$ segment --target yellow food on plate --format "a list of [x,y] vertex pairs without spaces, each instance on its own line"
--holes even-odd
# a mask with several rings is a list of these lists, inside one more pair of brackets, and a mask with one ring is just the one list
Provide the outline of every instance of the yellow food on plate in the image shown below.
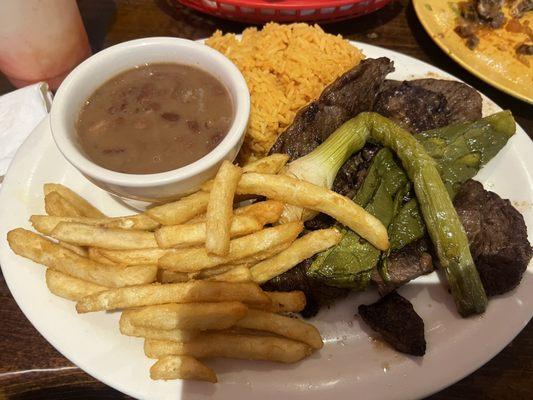
[[132,325],[155,329],[169,330],[174,329],[199,330],[221,330],[231,328],[239,320],[246,316],[248,309],[243,303],[237,302],[218,302],[214,303],[195,303],[154,305],[128,310],[123,312],[130,321]]
[[271,300],[271,305],[268,311],[273,312],[281,313],[294,312],[300,312],[305,308],[306,304],[306,299],[305,294],[301,291],[293,291],[289,292],[266,292]]
[[230,243],[233,214],[233,205],[235,192],[239,179],[242,174],[242,169],[226,160],[222,164],[213,182],[213,187],[210,193],[210,198],[206,212],[206,235],[205,246],[208,253],[210,254],[223,256],[228,254]]
[[182,272],[195,272],[225,264],[246,259],[246,258],[268,250],[281,244],[288,242],[293,242],[304,227],[302,222],[292,222],[263,230],[231,241],[228,256],[210,256],[204,248],[179,249],[165,255],[160,258],[158,264],[162,268]]
[[306,259],[339,243],[342,238],[341,232],[333,228],[318,230],[309,233],[296,240],[286,249],[276,255],[253,266],[250,270],[253,280],[259,283],[263,283],[287,271]]
[[189,356],[167,356],[158,360],[150,369],[150,377],[155,380],[167,380],[176,379],[205,381],[213,383],[217,383],[217,377],[213,370],[194,358]]
[[242,283],[199,281],[193,281],[184,283],[157,284],[141,285],[111,289],[81,299],[76,306],[77,312],[82,313],[161,304],[225,301],[239,301],[249,304],[261,305],[270,303],[270,299],[263,292],[258,285],[250,282]]
[[109,288],[73,277],[58,271],[48,268],[46,271],[46,284],[50,291],[57,296],[70,300],[77,301],[87,296],[106,290]]
[[[207,231],[205,222],[176,225],[164,226],[155,232],[155,237],[160,248],[168,248],[187,247],[203,245],[206,241]],[[229,233],[230,238],[237,237],[252,233],[261,229],[264,225],[254,217],[246,215],[239,215],[232,218]]]
[[69,201],[56,191],[52,191],[45,194],[45,210],[47,214],[51,216],[66,217],[71,217],[75,218],[84,216],[84,214]]
[[39,235],[21,228],[18,228],[9,232],[7,236],[8,242],[14,253],[73,277],[106,287],[121,287],[125,286],[147,284],[155,281],[157,273],[157,267],[152,265],[137,265],[128,267],[104,265],[79,255]]
[[226,282],[245,282],[252,281],[251,273],[249,267],[243,265],[240,266],[236,266],[226,272],[212,276],[206,279],[213,281]]
[[247,316],[237,322],[236,327],[238,328],[269,332],[277,335],[305,343],[315,349],[319,349],[323,347],[323,342],[319,332],[314,326],[299,319],[259,310],[248,310]]
[[469,71],[499,89],[533,104],[533,63],[530,56],[517,52],[518,48],[522,45],[531,44],[533,20],[533,12],[525,12],[520,18],[514,18],[510,6],[519,2],[503,2],[502,11],[506,19],[500,28],[493,29],[483,25],[475,26],[471,30],[476,36],[474,50],[468,47],[469,38],[460,36],[455,28],[462,25],[460,15],[462,5],[472,4],[472,1],[458,0],[414,0],[413,6],[423,26],[437,44],[451,57]]
[[78,210],[82,216],[96,218],[101,218],[106,216],[95,207],[76,193],[64,185],[51,183],[44,184],[43,191],[45,196],[52,192],[55,192],[59,194]]
[[161,358],[168,355],[186,355],[198,358],[209,358],[214,357],[274,361],[284,363],[294,363],[308,356],[313,352],[313,348],[303,343],[288,339],[272,336],[247,335],[222,333],[203,333],[187,343],[183,343],[152,339],[146,339],[144,348],[146,356],[150,358]]
[[219,31],[206,41],[207,45],[219,51],[232,60],[242,73],[248,85],[251,96],[251,104],[250,121],[241,155],[245,159],[261,157],[266,154],[277,138],[291,123],[297,111],[319,96],[324,88],[349,69],[357,65],[363,57],[362,52],[340,36],[325,33],[318,25],[312,26],[303,23],[286,25],[271,23],[264,25],[262,31],[252,27],[244,30],[240,39],[233,34],[223,34]]
[[187,342],[191,340],[196,336],[198,332],[189,330],[171,329],[167,330],[147,328],[145,327],[133,325],[127,313],[122,313],[119,322],[119,328],[121,333],[128,336],[164,340],[183,342]]

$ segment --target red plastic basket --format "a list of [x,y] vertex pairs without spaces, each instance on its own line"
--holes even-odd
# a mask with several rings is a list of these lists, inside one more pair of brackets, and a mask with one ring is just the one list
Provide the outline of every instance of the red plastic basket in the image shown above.
[[379,9],[387,4],[392,0],[315,0],[311,1],[295,0],[174,0],[184,5],[204,13],[227,19],[252,23],[263,23],[271,21],[284,22],[306,21],[311,22],[328,22],[346,19],[370,13]]

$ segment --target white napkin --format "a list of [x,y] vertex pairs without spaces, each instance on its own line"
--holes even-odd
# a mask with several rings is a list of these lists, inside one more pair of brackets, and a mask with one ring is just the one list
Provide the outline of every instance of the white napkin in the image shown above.
[[46,83],[39,83],[10,92],[0,97],[0,184],[17,150],[38,124],[47,114],[50,108],[52,100],[52,95]]

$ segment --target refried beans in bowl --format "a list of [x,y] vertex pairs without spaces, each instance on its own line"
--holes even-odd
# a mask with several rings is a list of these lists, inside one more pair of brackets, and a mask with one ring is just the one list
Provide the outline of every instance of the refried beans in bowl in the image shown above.
[[247,126],[250,108],[250,97],[244,78],[235,65],[220,53],[198,42],[175,38],[146,38],[123,43],[106,49],[92,56],[73,70],[57,91],[51,111],[51,130],[58,148],[68,161],[94,184],[121,198],[136,208],[141,209],[151,203],[177,198],[199,189],[202,183],[212,178],[223,160],[234,160],[241,146]]
[[103,167],[114,171],[132,174],[148,174],[164,172],[179,168],[198,160],[214,149],[227,134],[233,120],[233,108],[231,96],[223,84],[209,73],[197,67],[171,63],[155,63],[135,67],[112,78],[101,86],[88,98],[79,115],[76,127],[82,149],[92,161]]

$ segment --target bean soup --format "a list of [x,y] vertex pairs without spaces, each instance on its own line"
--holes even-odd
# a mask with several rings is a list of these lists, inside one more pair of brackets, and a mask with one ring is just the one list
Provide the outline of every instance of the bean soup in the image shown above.
[[226,135],[232,123],[234,111],[231,97],[225,86],[209,73],[193,66],[164,63],[155,63],[140,66],[122,73],[106,82],[91,95],[82,108],[77,123],[77,131],[81,147],[91,160],[102,167],[119,172],[133,174],[147,174],[163,172],[183,167],[203,157],[215,148]]

